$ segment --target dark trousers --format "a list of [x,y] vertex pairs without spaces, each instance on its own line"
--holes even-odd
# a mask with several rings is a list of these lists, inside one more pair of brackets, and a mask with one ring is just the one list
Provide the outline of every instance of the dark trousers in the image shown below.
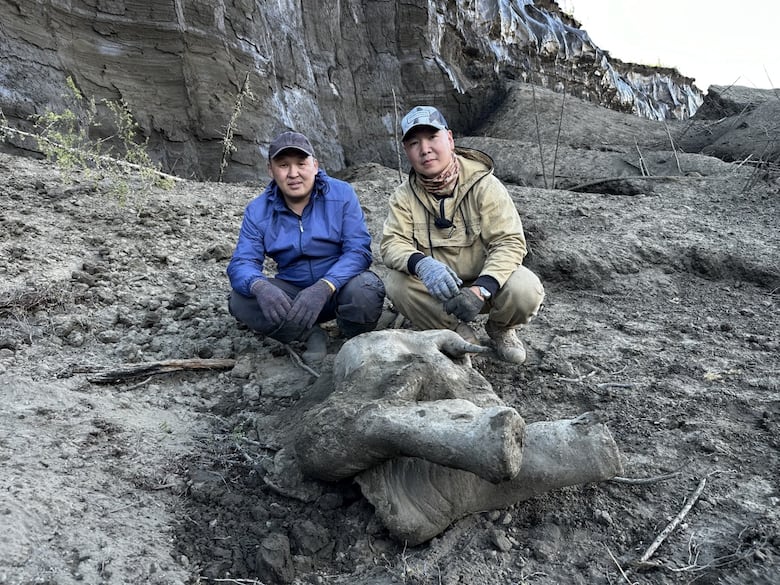
[[[349,338],[374,329],[381,315],[385,293],[384,283],[376,274],[370,271],[366,271],[353,278],[329,299],[317,319],[317,324],[335,319],[343,335]],[[284,343],[288,343],[295,340],[304,340],[311,331],[303,331],[299,328],[286,322],[279,326],[269,322],[264,317],[255,297],[247,297],[232,290],[229,299],[229,311],[236,319],[255,331]],[[283,291],[293,300],[302,289],[285,281],[269,277],[268,281]]]

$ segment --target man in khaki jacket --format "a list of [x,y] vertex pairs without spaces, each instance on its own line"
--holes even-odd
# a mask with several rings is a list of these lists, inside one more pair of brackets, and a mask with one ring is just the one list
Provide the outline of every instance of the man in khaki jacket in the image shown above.
[[493,174],[493,163],[489,156],[476,150],[455,147],[453,135],[441,113],[432,106],[416,106],[402,119],[403,147],[412,168],[408,178],[392,195],[380,245],[383,262],[391,270],[385,282],[387,295],[397,308],[419,329],[452,329],[468,341],[478,342],[470,323],[481,313],[487,313],[486,333],[493,340],[498,356],[509,362],[522,364],[527,356],[515,329],[535,316],[544,298],[544,290],[539,278],[522,264],[527,248],[519,214],[505,187]]

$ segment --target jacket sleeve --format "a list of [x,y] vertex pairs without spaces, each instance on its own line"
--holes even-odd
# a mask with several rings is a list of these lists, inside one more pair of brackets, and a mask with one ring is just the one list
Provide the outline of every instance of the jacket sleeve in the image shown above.
[[380,245],[380,253],[385,266],[394,270],[408,272],[408,260],[414,254],[418,252],[413,235],[413,218],[409,195],[403,184],[393,194],[390,198],[388,214],[384,223]]
[[502,287],[512,273],[520,266],[527,252],[527,248],[522,224],[518,211],[505,186],[495,176],[489,176],[480,187],[482,202],[480,218],[482,239],[487,251],[487,256],[480,274],[493,277]]
[[265,250],[263,240],[263,235],[261,227],[254,217],[252,204],[250,204],[245,211],[234,252],[227,268],[227,272],[232,288],[237,292],[245,296],[252,296],[250,289],[252,283],[261,278],[267,278],[263,273],[263,266],[265,258]]
[[343,217],[342,246],[340,258],[331,266],[323,277],[333,284],[338,290],[351,279],[369,268],[372,262],[371,243],[371,238],[365,221],[365,217],[354,189],[346,184],[343,211]]

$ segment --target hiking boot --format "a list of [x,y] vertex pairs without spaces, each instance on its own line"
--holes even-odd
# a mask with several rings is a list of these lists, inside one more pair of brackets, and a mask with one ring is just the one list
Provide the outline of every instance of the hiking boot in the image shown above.
[[472,327],[468,324],[464,322],[460,322],[456,327],[455,332],[463,339],[467,342],[476,345],[481,345],[479,340],[475,332]]
[[327,355],[327,349],[328,333],[321,328],[316,324],[312,329],[306,341],[306,349],[302,355],[303,362],[309,365],[319,366]]
[[486,332],[493,341],[495,345],[496,352],[499,358],[509,363],[522,364],[526,361],[526,351],[522,342],[516,335],[516,329],[512,328],[500,328],[488,321],[485,327]]

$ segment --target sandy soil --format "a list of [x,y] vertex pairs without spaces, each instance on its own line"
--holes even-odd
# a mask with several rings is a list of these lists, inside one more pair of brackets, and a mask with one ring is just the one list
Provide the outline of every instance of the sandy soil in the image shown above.
[[[391,540],[354,483],[292,482],[278,453],[286,429],[278,423],[313,388],[318,378],[297,365],[286,348],[238,327],[225,308],[228,283],[224,273],[245,204],[260,190],[264,177],[255,186],[184,183],[120,205],[88,179],[68,184],[51,164],[0,154],[0,463],[0,584],[146,583],[553,584],[682,583],[763,584],[780,583],[780,339],[780,189],[772,176],[757,181],[751,168],[699,155],[674,155],[662,145],[666,130],[591,107],[577,112],[577,124],[621,131],[590,143],[569,141],[558,164],[569,188],[637,167],[636,138],[654,179],[627,178],[572,191],[543,188],[532,163],[534,146],[491,135],[464,140],[496,155],[500,176],[518,176],[510,190],[523,217],[531,250],[527,264],[541,276],[549,294],[540,316],[521,333],[529,350],[528,363],[521,368],[476,357],[473,364],[528,422],[572,417],[593,410],[608,424],[622,452],[626,478],[650,479],[636,484],[615,481],[564,489],[504,510],[470,515],[427,544],[411,548]],[[367,165],[344,174],[362,197],[372,234],[379,233],[388,194],[399,180],[396,170]],[[193,358],[236,360],[233,368],[144,375],[112,383],[94,383],[96,373],[130,363]],[[695,503],[650,558],[654,566],[637,567],[637,561],[699,488]],[[322,370],[321,385],[341,342],[332,328],[331,353]]]

